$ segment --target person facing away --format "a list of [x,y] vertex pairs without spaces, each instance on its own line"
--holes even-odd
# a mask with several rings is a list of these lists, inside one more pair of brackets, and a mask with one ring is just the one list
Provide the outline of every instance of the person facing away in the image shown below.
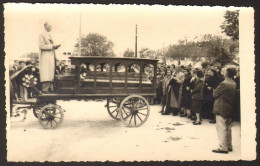
[[213,152],[218,153],[228,153],[228,151],[232,151],[232,144],[231,131],[231,127],[232,119],[234,115],[235,98],[236,92],[236,84],[234,80],[234,76],[236,75],[236,69],[231,67],[230,67],[225,70],[224,71],[224,81],[221,82],[215,90],[213,90],[213,97],[215,98],[213,112],[216,116],[216,128],[218,136],[219,142],[219,148],[212,150]]
[[40,33],[39,40],[40,55],[39,59],[40,77],[40,81],[42,84],[42,92],[44,93],[48,93],[53,91],[53,85],[55,70],[56,66],[55,68],[55,50],[59,48],[62,45],[58,44],[54,44],[54,42],[50,34],[52,27],[47,21],[44,25],[45,32],[41,34]]

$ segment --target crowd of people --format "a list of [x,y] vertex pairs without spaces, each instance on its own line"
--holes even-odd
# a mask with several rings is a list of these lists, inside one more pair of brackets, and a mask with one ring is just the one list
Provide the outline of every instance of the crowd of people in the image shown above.
[[[31,98],[34,98],[36,94],[34,90],[32,88],[28,83],[30,82],[26,82],[26,78],[29,77],[35,77],[35,86],[39,89],[41,89],[41,86],[39,72],[39,64],[38,62],[34,63],[33,61],[17,60],[15,60],[13,65],[9,67],[9,75],[11,79],[11,82],[13,93],[14,94],[13,99],[19,101],[24,101]],[[68,67],[63,60],[56,60],[56,64],[55,75],[58,75],[64,73],[67,69],[68,71]],[[27,79],[30,80],[32,79]]]
[[222,153],[226,154],[233,151],[231,131],[232,121],[240,119],[240,82],[239,69],[231,66],[226,66],[222,68],[212,65],[204,65],[200,68],[193,68],[190,66],[178,66],[179,67],[172,66],[162,67],[158,70],[157,91],[156,100],[161,102],[162,107],[160,113],[163,115],[173,114],[175,116],[179,115],[190,119],[193,121],[193,125],[202,125],[202,118],[210,118],[210,123],[216,123],[216,128],[219,141],[219,147],[211,151],[215,153]]
[[[224,71],[227,67],[220,68],[219,66],[212,65],[208,65],[203,68],[192,68],[191,65],[187,66],[180,66],[170,65],[166,66],[162,65],[162,66],[158,68],[157,77],[157,83],[156,96],[153,103],[162,104],[161,113],[163,115],[167,115],[171,114],[176,116],[186,117],[192,120],[194,125],[201,125],[202,120],[203,118],[210,119],[209,123],[216,123],[215,115],[212,113],[213,109],[214,101],[213,92],[224,79]],[[239,80],[239,68],[236,69],[237,73],[234,77],[234,81],[236,82],[236,101],[234,117],[235,120],[239,120],[240,116],[239,87],[240,89]]]
[[15,100],[28,100],[26,99],[35,97],[35,95],[34,91],[30,85],[29,86],[31,78],[34,78],[34,84],[37,86],[39,82],[39,72],[38,63],[33,63],[32,61],[28,61],[20,60],[21,61],[15,60],[13,65],[10,67],[9,71],[10,79],[12,87],[13,93],[10,93],[14,95],[13,98]]

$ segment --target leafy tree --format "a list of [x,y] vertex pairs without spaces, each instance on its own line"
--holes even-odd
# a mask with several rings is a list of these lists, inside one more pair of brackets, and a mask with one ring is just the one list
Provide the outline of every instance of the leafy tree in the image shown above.
[[164,54],[163,56],[163,50],[161,49],[157,49],[159,50],[154,51],[154,55],[155,57],[153,58],[158,59],[163,59]]
[[[105,56],[103,57],[110,56],[115,56],[113,49],[114,44],[110,41],[108,41],[106,37],[102,35],[95,33],[90,33],[86,36],[83,36],[81,39],[81,55],[84,56]],[[79,54],[79,45],[78,43],[74,46],[76,47],[76,51],[74,51],[74,53]]]
[[224,16],[225,20],[220,27],[223,31],[221,31],[227,35],[227,36],[231,37],[232,40],[238,40],[239,38],[239,10],[235,10],[237,11],[226,11]]
[[212,63],[217,62],[221,63],[221,65],[225,65],[227,63],[232,62],[234,58],[238,53],[238,46],[239,48],[238,42],[230,39],[223,39],[221,36],[205,35],[199,43],[199,44],[205,53],[207,58],[211,59]]
[[28,58],[32,61],[37,62],[35,61],[39,61],[39,54],[37,53],[32,52],[30,53],[24,54],[22,57]]
[[128,48],[125,52],[124,51],[123,57],[135,57],[135,55],[134,51]]
[[167,50],[165,54],[166,58],[176,60],[178,61],[178,65],[179,64],[181,63],[179,62],[185,58],[191,58],[193,60],[198,59],[196,58],[205,56],[205,52],[203,52],[203,50],[198,43],[192,42],[188,42],[185,40],[179,40],[179,43],[176,45],[170,45]]
[[152,50],[148,48],[143,48],[139,51],[140,57],[141,58],[154,58],[155,56],[155,51]]
[[185,55],[183,51],[184,50],[182,46],[180,45],[170,45],[167,50],[165,54],[165,56],[166,58],[176,60],[176,59],[178,60],[178,64],[180,64],[181,59],[183,59]]
[[205,57],[212,63],[218,62],[222,64],[220,65],[224,65],[227,63],[232,62],[234,58],[238,53],[238,41],[230,40],[232,39],[224,39],[220,36],[210,35],[212,34],[207,34],[203,36],[202,35],[201,39],[195,42],[191,41],[192,42],[187,42],[187,40],[179,40],[179,43],[174,45],[170,45],[167,50],[165,54],[166,58],[179,61],[178,62],[178,63],[185,58],[191,58],[193,61],[199,59],[203,57]]

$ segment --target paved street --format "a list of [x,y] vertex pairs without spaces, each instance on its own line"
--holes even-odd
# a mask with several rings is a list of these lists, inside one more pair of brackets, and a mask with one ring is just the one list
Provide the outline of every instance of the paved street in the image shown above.
[[122,122],[112,119],[104,106],[107,102],[103,101],[96,102],[92,101],[58,101],[59,105],[66,110],[63,123],[60,127],[54,130],[44,130],[38,123],[31,110],[28,111],[26,122],[21,122],[22,117],[12,117],[10,121],[10,129],[7,140],[8,152],[7,157],[8,161],[107,161],[105,160],[114,161],[153,161],[176,160],[239,160],[241,151],[240,138],[240,124],[236,121],[232,128],[233,148],[233,152],[226,154],[215,154],[210,151],[218,146],[217,133],[216,134],[215,124],[208,123],[208,120],[203,120],[201,126],[195,126],[186,118],[182,118],[178,116],[163,116],[159,114],[160,106],[156,105],[151,106],[150,116],[145,124],[138,128],[128,128]]

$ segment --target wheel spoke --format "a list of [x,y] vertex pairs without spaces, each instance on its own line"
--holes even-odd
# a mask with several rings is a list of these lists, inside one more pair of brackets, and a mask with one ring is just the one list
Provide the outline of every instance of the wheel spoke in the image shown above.
[[132,114],[130,119],[129,124],[131,124],[131,119],[132,121],[133,114]]
[[137,113],[144,115],[145,116],[147,116],[147,114],[144,114],[140,112]]
[[118,107],[116,105],[114,106],[109,106],[109,108],[116,107]]
[[117,117],[118,116],[119,112],[118,110],[116,116]]
[[136,115],[134,113],[134,118],[135,124],[136,126]]
[[139,118],[142,123],[143,121],[138,114],[136,114],[138,118]]
[[54,113],[54,115],[56,115],[60,114],[59,111],[58,113]]
[[50,121],[51,123],[51,128],[52,126],[52,120]]
[[130,111],[131,110],[133,109],[131,107],[127,107],[123,106],[122,108],[124,108]]
[[111,113],[112,115],[115,111],[119,112],[117,110],[119,109],[117,108],[112,112]]
[[57,123],[55,119],[52,120],[57,124],[58,124],[58,121]]
[[148,107],[144,108],[137,108],[138,111],[142,110],[146,110],[147,108]]
[[124,108],[122,108],[125,114],[128,116],[129,114],[128,115]]

